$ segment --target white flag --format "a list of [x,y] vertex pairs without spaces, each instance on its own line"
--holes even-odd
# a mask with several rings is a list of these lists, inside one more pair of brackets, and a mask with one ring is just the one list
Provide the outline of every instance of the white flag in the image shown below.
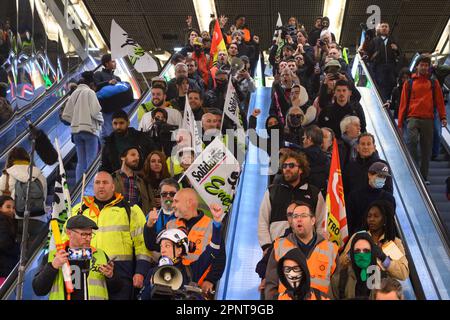
[[[56,137],[55,140],[55,144],[58,155],[59,169],[59,174],[55,180],[54,195],[52,206],[52,218],[57,220],[61,231],[62,231],[62,227],[66,221],[71,215],[71,199],[66,179],[66,175],[60,151],[59,143]],[[54,250],[56,247],[54,242],[54,238],[51,233],[51,228],[50,226],[49,241],[49,251]]]
[[226,96],[224,106],[224,115],[222,119],[222,127],[226,115],[229,119],[233,122],[235,131],[235,135],[237,138],[239,144],[245,143],[245,131],[241,121],[240,116],[239,99],[235,88],[232,82],[232,78],[230,77]]
[[276,40],[281,36],[281,29],[279,29],[283,26],[281,16],[279,12],[278,13],[278,17],[276,25],[276,31],[275,29],[273,38],[274,42]]
[[221,205],[225,215],[228,212],[233,201],[239,178],[240,172],[240,167],[239,163],[228,149],[222,142],[220,138],[215,138],[205,149],[188,169],[185,174],[193,187],[208,206],[215,203]]
[[156,72],[159,70],[158,65],[151,55],[147,52],[132,38],[116,23],[113,18],[111,25],[111,32],[110,36],[111,44],[111,51],[112,59],[116,59],[128,56],[132,64],[136,70],[141,73],[146,72]]
[[187,129],[191,133],[192,141],[192,145],[195,151],[196,156],[200,154],[202,151],[202,145],[203,143],[201,138],[199,129],[192,110],[187,96],[186,97],[186,101],[184,111],[183,121],[182,128]]

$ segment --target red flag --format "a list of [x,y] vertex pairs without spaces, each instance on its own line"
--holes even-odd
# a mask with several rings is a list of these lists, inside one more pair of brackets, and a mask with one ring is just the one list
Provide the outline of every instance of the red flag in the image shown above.
[[218,20],[216,19],[211,43],[210,56],[211,65],[217,61],[219,51],[226,51],[226,47],[220,27]]
[[343,185],[338,146],[336,139],[334,139],[331,163],[328,184],[326,201],[327,205],[327,211],[326,228],[329,234],[329,240],[337,244],[341,249],[348,239],[348,230],[345,205]]

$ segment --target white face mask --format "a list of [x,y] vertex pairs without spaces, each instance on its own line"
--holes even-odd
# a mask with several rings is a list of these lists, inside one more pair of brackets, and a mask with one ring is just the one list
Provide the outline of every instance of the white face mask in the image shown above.
[[283,271],[286,278],[289,284],[295,289],[299,287],[303,276],[303,272],[299,266],[295,266],[297,267],[283,267]]

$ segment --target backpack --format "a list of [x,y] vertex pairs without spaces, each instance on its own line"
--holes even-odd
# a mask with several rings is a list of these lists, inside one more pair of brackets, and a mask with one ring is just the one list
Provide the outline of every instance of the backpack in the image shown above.
[[[46,212],[44,207],[45,203],[43,185],[37,178],[30,183],[29,202],[30,204],[29,209],[31,217],[40,216]],[[28,182],[17,181],[15,185],[15,200],[16,212],[19,217],[23,217],[24,215],[26,204],[27,184]]]

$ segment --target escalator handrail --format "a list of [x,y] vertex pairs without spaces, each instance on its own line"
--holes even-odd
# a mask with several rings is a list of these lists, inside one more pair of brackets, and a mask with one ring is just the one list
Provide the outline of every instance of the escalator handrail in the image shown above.
[[[27,270],[36,257],[44,248],[46,244],[46,241],[43,241],[47,238],[48,232],[48,226],[38,235],[35,245],[31,248],[30,252],[34,252],[30,256],[25,266],[26,271]],[[5,281],[3,285],[0,289],[0,299],[6,296],[9,296],[10,291],[14,288],[13,284],[17,282],[18,268],[18,263]],[[90,181],[96,173],[101,161],[100,153],[95,160],[91,165],[86,172],[86,182]],[[82,183],[78,182],[72,192],[71,198],[74,200],[80,198],[82,189]],[[148,89],[141,97],[140,99],[136,101],[136,105],[130,113],[132,114],[136,112],[139,106],[144,99],[146,99],[150,92]]]
[[[10,296],[11,291],[15,289],[14,285],[17,281],[18,269],[18,263],[16,265],[7,278],[0,289],[0,300]],[[30,256],[26,264],[25,269],[27,270],[31,264],[46,245],[46,241],[43,241],[47,238],[48,232],[48,227],[42,233],[38,235],[37,239],[38,239],[33,247],[33,252]],[[101,152],[97,157],[86,172],[86,185],[93,178],[97,171],[100,165],[101,159]],[[139,107],[142,102],[147,98],[150,93],[150,88],[147,89],[136,102],[135,108],[129,111],[131,115],[136,114]],[[82,185],[81,181],[76,184],[76,185],[70,197],[74,200],[81,197]],[[165,74],[171,66],[170,63],[170,58],[163,67],[160,74],[161,76]],[[38,246],[37,243],[41,243]]]
[[[388,121],[389,124],[404,155],[407,160],[406,164],[412,175],[417,187],[429,211],[431,218],[435,225],[441,239],[445,246],[446,252],[450,257],[450,239],[446,231],[445,227],[438,210],[431,198],[419,171],[414,162],[403,139],[392,121]],[[366,66],[359,53],[357,53],[355,57],[355,63],[359,63],[362,67],[365,75],[372,84],[375,84]],[[374,87],[374,91],[379,104],[383,105],[382,99],[378,91]],[[385,108],[382,108],[386,119],[390,119],[388,112]]]
[[55,87],[53,86],[47,91],[39,97],[34,101],[33,101],[23,108],[14,111],[14,113],[12,117],[2,125],[0,127],[0,133],[2,132],[11,126],[19,119],[25,114],[32,110],[34,106],[38,105],[40,103],[49,96],[53,94],[62,87],[64,82],[68,79],[77,68],[81,67],[82,64],[86,64],[86,60],[79,65],[73,67],[72,70],[68,71]]

